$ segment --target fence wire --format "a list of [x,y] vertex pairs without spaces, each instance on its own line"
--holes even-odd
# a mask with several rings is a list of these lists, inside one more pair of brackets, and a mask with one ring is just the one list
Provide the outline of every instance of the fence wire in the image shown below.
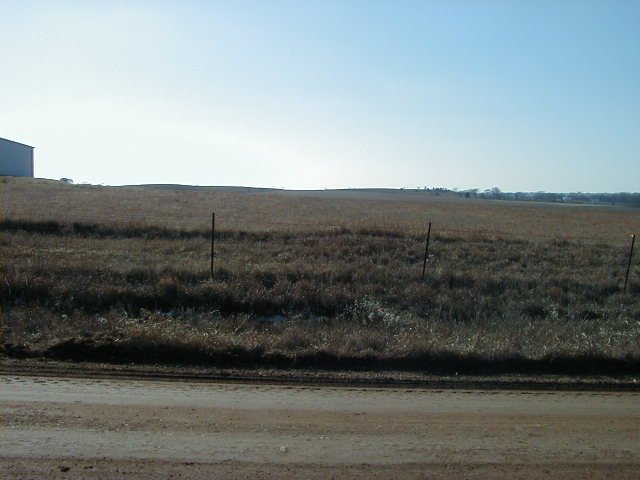
[[[280,233],[283,227],[302,230],[282,233],[293,236],[300,235],[307,237],[323,229],[331,230],[339,234],[375,236],[378,231],[399,234],[408,233],[411,237],[396,236],[394,241],[410,240],[416,250],[412,256],[421,269],[423,262],[440,262],[439,267],[457,268],[461,271],[472,270],[475,275],[496,276],[502,269],[513,273],[518,270],[518,265],[509,263],[508,259],[492,258],[490,254],[484,259],[495,263],[493,268],[484,268],[479,265],[465,265],[465,259],[456,255],[445,258],[435,242],[450,239],[471,244],[486,241],[490,242],[505,239],[521,242],[535,242],[541,239],[548,240],[556,247],[561,248],[564,242],[569,240],[593,244],[594,238],[575,235],[536,233],[535,237],[521,235],[515,232],[493,229],[438,228],[437,224],[432,224],[430,256],[422,258],[428,227],[352,224],[326,224],[311,222],[236,222],[224,225],[221,231],[216,230],[218,240],[229,244],[224,248],[233,250],[233,244],[242,238],[224,233],[243,232],[242,227],[252,227],[246,231],[253,233]],[[62,223],[52,222],[25,222],[7,219],[0,222],[3,232],[26,232],[30,234],[48,234],[59,235],[61,244],[65,235],[88,237],[98,236],[105,239],[138,238],[143,244],[137,246],[137,254],[150,264],[157,262],[158,257],[169,256],[172,249],[160,243],[164,241],[180,241],[196,238],[206,241],[212,234],[211,225],[197,229],[186,227],[182,229],[174,224],[165,228],[153,217],[153,223],[148,222],[149,217],[113,217],[118,220],[111,227],[102,219],[100,224],[87,224],[76,221]],[[633,250],[634,234],[622,238],[609,238],[608,242],[596,241],[607,248],[626,249],[627,255],[619,251],[616,255],[627,270],[626,284],[630,273],[634,273]],[[363,257],[376,255],[371,252],[362,251],[358,253]],[[256,262],[259,262],[259,251],[256,251]],[[586,267],[575,265],[578,270]],[[164,258],[163,263],[167,263],[168,258]],[[213,274],[213,262],[210,269]],[[264,241],[271,241],[267,236]],[[614,265],[617,270],[621,265]],[[203,252],[207,250],[203,245]]]

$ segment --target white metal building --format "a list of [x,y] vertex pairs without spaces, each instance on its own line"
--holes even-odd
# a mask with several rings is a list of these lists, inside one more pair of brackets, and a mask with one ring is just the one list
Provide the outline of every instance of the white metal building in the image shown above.
[[34,177],[34,166],[33,155],[34,147],[33,147],[9,140],[0,138],[0,176],[9,176]]

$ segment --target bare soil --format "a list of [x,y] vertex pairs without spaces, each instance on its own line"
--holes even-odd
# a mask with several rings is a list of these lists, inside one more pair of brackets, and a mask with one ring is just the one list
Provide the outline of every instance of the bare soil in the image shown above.
[[636,478],[640,467],[640,394],[636,392],[500,391],[282,385],[105,378],[97,379],[3,375],[0,396],[3,420],[0,465],[3,478],[399,478]]

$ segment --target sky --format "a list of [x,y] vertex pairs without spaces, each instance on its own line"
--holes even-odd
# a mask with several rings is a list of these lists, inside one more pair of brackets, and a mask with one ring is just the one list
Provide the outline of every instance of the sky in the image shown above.
[[299,189],[382,187],[500,188],[505,191],[611,192],[640,191],[640,3],[636,1],[403,0],[189,1],[58,1],[0,0],[0,137],[35,146],[35,176],[111,185],[153,183],[248,186]]

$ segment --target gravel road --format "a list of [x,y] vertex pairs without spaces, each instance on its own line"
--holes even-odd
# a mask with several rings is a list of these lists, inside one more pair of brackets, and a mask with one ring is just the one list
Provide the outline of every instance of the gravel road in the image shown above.
[[636,392],[532,392],[288,386],[112,379],[65,378],[4,375],[0,380],[0,403],[2,411],[0,474],[3,478],[231,478],[529,478],[640,478],[640,394]]

